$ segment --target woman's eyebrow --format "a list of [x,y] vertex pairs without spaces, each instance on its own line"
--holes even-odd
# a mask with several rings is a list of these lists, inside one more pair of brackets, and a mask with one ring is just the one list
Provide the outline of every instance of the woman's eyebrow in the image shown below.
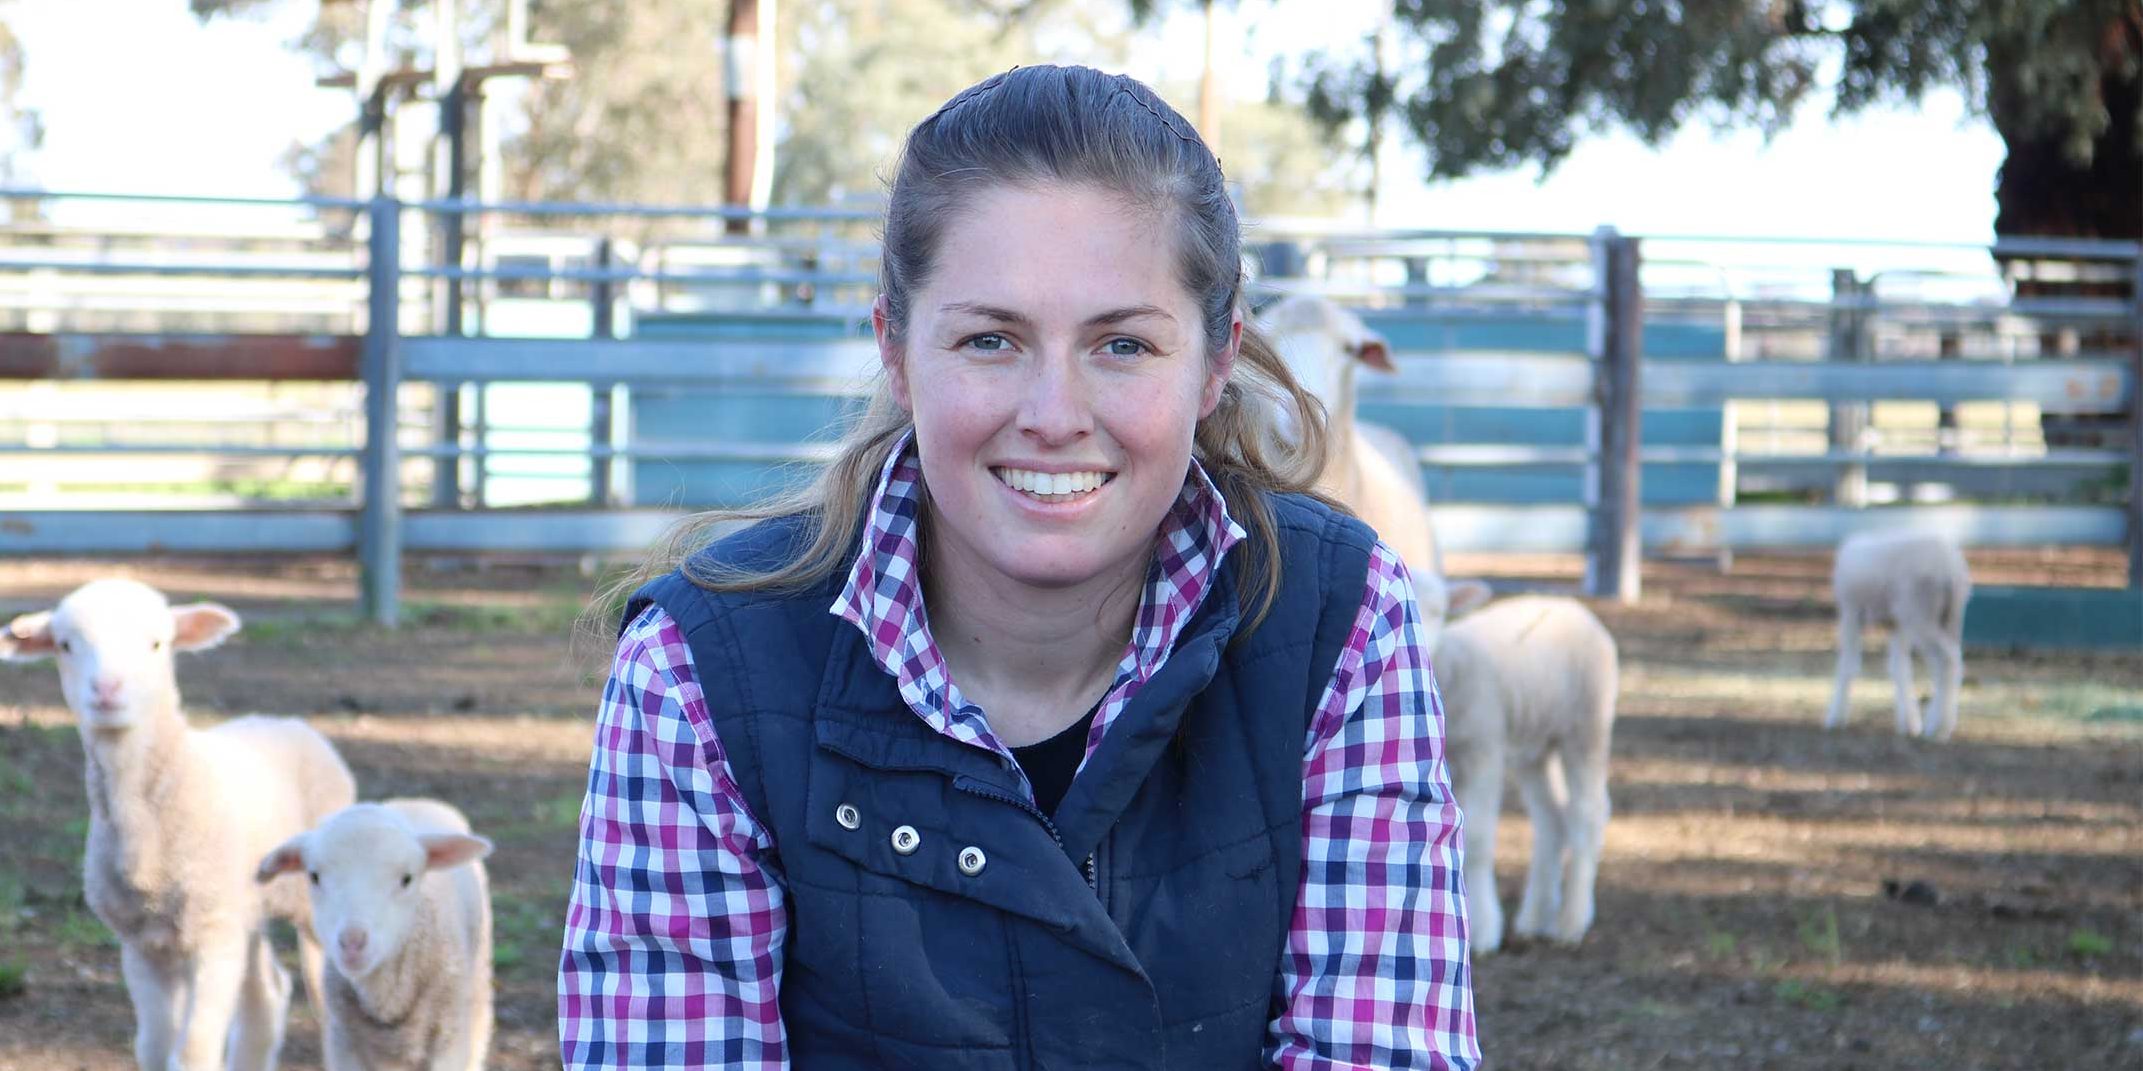
[[[1018,312],[1001,307],[972,302],[953,302],[940,307],[940,313],[963,313],[1031,329],[1034,325],[1030,318]],[[1089,327],[1112,325],[1140,317],[1155,317],[1174,322],[1176,318],[1164,309],[1150,304],[1140,304],[1106,311],[1088,318],[1083,325]]]

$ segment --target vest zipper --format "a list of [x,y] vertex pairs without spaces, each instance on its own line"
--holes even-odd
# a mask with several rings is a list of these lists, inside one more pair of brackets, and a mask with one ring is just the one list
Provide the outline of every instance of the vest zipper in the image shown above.
[[[988,799],[1011,804],[1028,813],[1041,823],[1061,851],[1064,846],[1063,840],[1053,821],[1029,800],[1012,795],[961,777],[955,779],[955,787],[959,790]],[[1090,852],[1082,866],[1082,872],[1089,889],[1097,892],[1094,857]]]

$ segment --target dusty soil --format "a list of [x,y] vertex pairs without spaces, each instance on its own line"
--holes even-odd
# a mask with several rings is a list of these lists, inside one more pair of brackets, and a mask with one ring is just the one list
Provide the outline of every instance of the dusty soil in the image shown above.
[[[1615,810],[1599,885],[1599,922],[1580,947],[1518,946],[1476,964],[1481,1035],[1496,1069],[2143,1067],[2143,656],[1972,652],[1958,738],[1939,746],[1894,738],[1880,654],[1871,654],[1849,727],[1827,734],[1817,724],[1829,685],[1831,613],[1819,557],[1743,557],[1729,574],[1700,563],[1648,563],[1643,605],[1598,608],[1621,642],[1625,672],[1612,775]],[[556,1067],[551,986],[601,656],[569,652],[566,629],[592,583],[575,572],[518,565],[414,575],[406,627],[388,634],[352,623],[353,576],[342,562],[183,562],[149,563],[0,562],[0,615],[41,607],[92,575],[130,571],[183,598],[219,598],[246,615],[248,627],[230,646],[182,661],[181,684],[196,720],[257,710],[307,715],[342,747],[368,795],[430,794],[456,801],[500,845],[491,863],[499,932],[497,1069]],[[49,667],[0,665],[0,1069],[127,1069],[132,1021],[110,938],[81,905],[77,868],[84,825],[79,746]],[[1974,555],[1975,573],[1987,583],[2121,584],[2124,565],[2112,553],[2057,551]],[[1571,562],[1555,559],[1467,559],[1453,569],[1517,584],[1567,582]],[[1523,882],[1528,830],[1513,797],[1499,843],[1499,885],[1509,901]],[[285,1067],[318,1067],[317,1025],[301,1002],[292,1017]]]

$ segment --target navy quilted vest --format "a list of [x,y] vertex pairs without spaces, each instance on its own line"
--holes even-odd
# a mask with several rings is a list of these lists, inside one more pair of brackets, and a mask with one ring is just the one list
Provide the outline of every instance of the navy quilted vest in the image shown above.
[[[1247,1069],[1258,1066],[1299,879],[1303,749],[1310,712],[1329,678],[1362,599],[1373,536],[1364,525],[1307,499],[1282,495],[1272,500],[1285,566],[1281,591],[1259,629],[1237,637],[1239,546],[1162,668],[1118,717],[1050,823],[1024,799],[1017,772],[992,754],[939,735],[908,709],[855,626],[828,613],[847,571],[806,593],[709,594],[672,573],[640,590],[625,617],[658,602],[684,629],[725,750],[754,814],[770,828],[788,896],[789,928],[780,1003],[798,1070],[899,1067],[951,1069],[1108,1068]],[[794,520],[764,522],[702,551],[740,564],[785,561],[804,532]],[[893,831],[906,825],[920,837],[897,851]]]

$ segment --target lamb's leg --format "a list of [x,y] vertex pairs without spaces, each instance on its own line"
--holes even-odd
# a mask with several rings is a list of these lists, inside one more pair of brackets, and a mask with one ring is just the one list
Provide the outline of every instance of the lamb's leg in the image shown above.
[[323,949],[309,924],[300,923],[296,927],[298,953],[301,975],[308,1003],[314,1018],[325,1026],[325,999],[324,980],[325,958]]
[[122,944],[121,952],[122,972],[136,1018],[135,1054],[138,1066],[145,1071],[163,1071],[169,1063],[185,996],[148,957],[131,945]]
[[274,1071],[283,1039],[292,988],[290,976],[276,961],[273,949],[264,929],[253,934],[233,1035],[230,1065],[233,1071]]
[[224,1067],[231,1041],[232,1026],[248,964],[246,940],[242,935],[206,942],[190,964],[189,997],[176,1057],[171,1061],[172,1071],[214,1071]]
[[1852,608],[1841,605],[1838,626],[1838,655],[1833,698],[1823,724],[1826,729],[1835,729],[1844,722],[1850,705],[1849,694],[1852,683],[1860,671],[1862,654],[1862,637],[1858,616]]
[[1568,777],[1569,803],[1563,814],[1567,849],[1559,909],[1554,935],[1561,942],[1575,944],[1584,937],[1594,919],[1594,888],[1604,841],[1604,831],[1611,809],[1607,780],[1608,752],[1605,740],[1594,746],[1573,752],[1565,770]]
[[1521,902],[1513,925],[1516,933],[1527,938],[1550,934],[1563,880],[1567,842],[1564,816],[1568,809],[1568,789],[1560,756],[1551,751],[1517,770],[1518,784],[1532,828],[1532,853]]
[[1892,630],[1888,645],[1888,663],[1895,691],[1897,732],[1905,737],[1919,734],[1921,718],[1911,660],[1911,640],[1906,627],[1901,623]]
[[1923,729],[1927,739],[1947,740],[1956,727],[1958,698],[1962,683],[1963,661],[1961,647],[1955,639],[1937,627],[1927,631],[1920,645],[1921,659],[1928,665],[1932,681],[1932,692]]
[[1462,811],[1464,827],[1464,854],[1463,875],[1470,944],[1474,953],[1492,953],[1501,947],[1504,923],[1495,881],[1495,842],[1502,792],[1503,766],[1500,751],[1484,749],[1466,756],[1453,755],[1449,764],[1455,797]]

